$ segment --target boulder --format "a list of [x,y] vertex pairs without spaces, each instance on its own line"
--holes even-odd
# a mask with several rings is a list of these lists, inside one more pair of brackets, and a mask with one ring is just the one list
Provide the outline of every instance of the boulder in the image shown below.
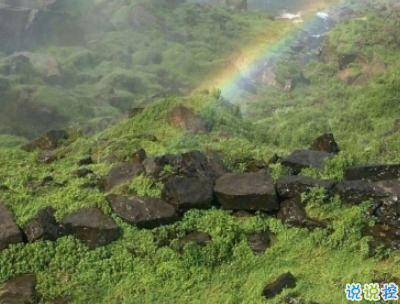
[[396,179],[400,177],[400,164],[387,165],[381,164],[377,164],[373,165],[355,166],[344,168],[344,179],[349,181],[354,180],[358,180],[363,179],[373,181],[381,181],[385,180]]
[[64,130],[52,130],[41,136],[41,137],[37,138],[23,146],[22,149],[28,152],[30,152],[38,148],[42,149],[43,150],[53,150],[59,147],[61,143],[69,137],[68,133]]
[[371,247],[375,248],[380,245],[384,245],[386,247],[399,251],[400,249],[400,228],[396,228],[383,225],[376,225],[372,227],[367,227],[364,231],[364,235],[371,236],[373,237],[376,243],[372,242]]
[[45,176],[41,181],[35,182],[31,182],[27,184],[27,187],[33,190],[37,190],[39,188],[47,186],[52,186],[63,187],[67,185],[68,183],[67,181],[61,182],[63,183],[56,182],[52,176]]
[[71,235],[77,238],[91,249],[101,246],[104,246],[116,240],[119,235],[119,229],[114,220],[110,217],[105,215],[97,208],[84,208],[67,215],[62,221],[60,227],[63,235]]
[[266,232],[255,233],[248,237],[248,242],[249,246],[253,252],[259,254],[265,252],[271,245],[272,238],[273,234],[269,231],[264,231]]
[[220,203],[225,209],[236,210],[249,210],[272,211],[276,211],[279,207],[274,183],[270,175],[265,171],[261,171],[254,173],[228,173],[223,175],[217,179],[214,189],[214,192]]
[[302,193],[307,193],[313,188],[319,187],[325,189],[329,193],[334,186],[336,182],[332,180],[318,180],[305,176],[301,175],[293,176],[287,176],[283,175],[278,178],[276,187],[278,192],[279,196],[283,198],[287,198],[300,197]]
[[110,194],[106,198],[109,203],[111,208],[117,215],[130,224],[142,228],[152,229],[161,225],[165,225],[170,224],[177,220],[177,215],[174,207],[161,199],[148,197],[129,196],[119,196],[114,194]]
[[136,177],[144,173],[144,168],[142,165],[125,162],[126,163],[121,163],[116,165],[111,169],[107,175],[100,178],[99,183],[99,188],[102,190],[108,191],[117,185],[127,182],[132,181]]
[[168,179],[164,185],[162,193],[162,197],[168,202],[174,206],[180,211],[184,211],[192,208],[205,209],[210,208],[213,201],[213,182],[209,179],[201,179],[194,177],[189,177],[175,176]]
[[211,237],[208,233],[202,232],[192,232],[179,240],[179,246],[182,248],[187,244],[191,242],[193,242],[202,247],[206,246],[207,244],[211,242]]
[[288,272],[281,275],[273,282],[268,284],[264,289],[262,295],[268,299],[273,298],[277,295],[281,293],[285,288],[295,288],[296,286],[296,278],[289,272]]
[[175,127],[184,129],[194,134],[205,133],[207,130],[206,126],[206,122],[194,114],[193,110],[191,110],[181,105],[175,107],[172,111],[168,113],[168,120],[171,125]]
[[294,174],[299,174],[303,168],[315,168],[321,170],[325,170],[325,160],[329,160],[333,158],[334,154],[329,153],[321,151],[303,150],[296,150],[291,154],[283,159],[281,163],[285,166],[291,168]]
[[370,199],[384,199],[389,195],[384,189],[379,187],[375,187],[370,183],[360,180],[356,180],[352,181],[343,181],[338,184],[333,188],[332,193],[334,195],[339,195],[341,199],[344,203],[351,204],[359,204],[366,201]]
[[294,198],[295,199],[290,199],[285,201],[281,203],[280,209],[277,216],[286,226],[292,227],[307,228],[311,230],[319,227],[324,229],[326,226],[325,224],[316,220],[309,218],[306,214],[298,199]]
[[23,241],[23,237],[21,232],[19,228],[14,221],[13,215],[5,206],[1,201],[0,203],[0,251],[6,249],[9,245],[13,244],[22,243]]
[[29,242],[33,242],[41,240],[46,241],[55,241],[58,237],[58,225],[54,216],[55,210],[51,207],[46,207],[46,208],[39,210],[37,214],[34,218],[27,222],[24,228],[25,235],[26,235]]
[[29,274],[22,274],[24,275],[19,275],[9,280],[5,285],[0,291],[0,303],[9,304],[32,304],[37,303],[36,286],[37,283],[35,275]]
[[336,154],[340,152],[340,150],[336,142],[332,133],[325,133],[314,140],[314,141],[309,148],[309,150],[322,151]]

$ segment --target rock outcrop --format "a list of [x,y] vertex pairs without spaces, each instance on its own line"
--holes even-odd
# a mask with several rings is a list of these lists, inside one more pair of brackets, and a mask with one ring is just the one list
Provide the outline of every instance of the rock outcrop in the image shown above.
[[14,221],[14,217],[12,213],[8,210],[2,202],[0,202],[0,251],[6,249],[10,245],[19,243],[23,242],[22,234],[19,228]]

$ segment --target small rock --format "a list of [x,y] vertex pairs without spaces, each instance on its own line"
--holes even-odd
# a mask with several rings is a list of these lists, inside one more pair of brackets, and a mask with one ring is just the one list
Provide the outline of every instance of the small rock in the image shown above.
[[47,150],[45,151],[41,151],[38,157],[38,161],[42,163],[49,164],[57,160],[58,158],[58,154],[52,151],[47,151]]
[[13,244],[22,243],[23,239],[22,234],[18,226],[15,224],[13,215],[5,206],[1,201],[0,204],[0,251],[6,249],[9,245]]
[[71,235],[77,238],[91,249],[101,246],[104,246],[115,240],[119,237],[119,228],[111,217],[104,215],[98,208],[83,208],[70,214],[63,219],[60,226],[63,235]]
[[77,178],[82,178],[90,174],[91,174],[95,173],[91,170],[87,168],[83,167],[84,168],[80,168],[77,170],[72,172],[71,174],[74,176],[79,177]]
[[40,210],[35,217],[32,219],[25,225],[24,230],[25,233],[29,242],[34,242],[40,240],[47,241],[45,240],[51,241],[55,241],[58,237],[58,225],[54,216],[55,210],[51,207],[47,207]]
[[35,275],[27,274],[19,275],[13,278],[8,281],[0,292],[0,303],[9,304],[32,304],[37,303],[37,297],[35,287],[36,289],[36,279]]
[[249,246],[253,252],[258,254],[261,253],[265,252],[271,245],[272,234],[269,230],[264,232],[256,233],[248,237],[248,240]]
[[296,286],[296,278],[289,272],[288,272],[281,275],[273,282],[269,284],[264,288],[263,292],[263,296],[269,299],[274,297],[279,294],[286,288],[295,288]]

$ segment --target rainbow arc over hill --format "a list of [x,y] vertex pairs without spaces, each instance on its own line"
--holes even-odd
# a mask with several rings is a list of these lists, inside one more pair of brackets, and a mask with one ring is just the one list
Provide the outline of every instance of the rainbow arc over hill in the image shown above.
[[[279,58],[292,43],[296,41],[296,36],[300,31],[310,27],[315,23],[321,20],[321,13],[330,11],[335,7],[343,4],[344,1],[339,1],[317,0],[308,2],[301,9],[300,17],[293,17],[293,19],[284,19],[272,21],[270,24],[271,28],[264,28],[254,35],[254,42],[247,45],[241,49],[234,55],[219,69],[210,77],[200,85],[198,89],[217,89],[221,90],[222,96],[232,101],[243,91],[240,87],[240,82],[244,79],[252,79],[255,74],[269,61],[279,60]],[[294,15],[298,12],[290,12]],[[279,25],[279,30],[276,29]]]

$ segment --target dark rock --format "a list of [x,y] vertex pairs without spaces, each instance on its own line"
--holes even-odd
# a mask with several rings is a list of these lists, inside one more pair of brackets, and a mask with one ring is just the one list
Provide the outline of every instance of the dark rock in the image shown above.
[[303,150],[296,150],[291,154],[283,159],[281,164],[292,169],[294,174],[299,174],[303,168],[314,168],[322,170],[326,169],[325,168],[325,160],[327,159],[331,160],[334,156],[334,154],[329,153],[321,151]]
[[225,209],[236,210],[249,210],[272,211],[278,210],[279,206],[273,180],[267,172],[263,171],[261,171],[254,173],[226,173],[216,180],[216,184],[214,188],[214,192],[220,203]]
[[274,164],[278,163],[281,159],[277,154],[273,154],[267,162],[267,164]]
[[290,199],[281,203],[280,209],[277,216],[284,224],[290,227],[294,227],[307,228],[311,230],[319,227],[324,229],[326,226],[325,224],[316,220],[312,219],[307,216],[298,199]]
[[193,242],[202,247],[206,246],[210,241],[211,243],[211,237],[208,233],[202,232],[192,232],[179,240],[179,244],[182,249],[187,243]]
[[233,163],[238,164],[243,164],[245,168],[245,172],[257,172],[268,168],[268,164],[263,160],[257,160],[251,157],[246,157],[248,158],[237,158],[232,160]]
[[400,250],[400,228],[388,227],[390,226],[382,225],[376,225],[372,227],[367,227],[364,231],[364,235],[368,235],[373,237],[375,241],[379,242],[377,243],[383,245],[394,250]]
[[309,149],[309,150],[322,151],[336,154],[340,152],[340,150],[336,142],[332,133],[325,133],[314,140]]
[[179,105],[172,110],[168,115],[168,120],[171,125],[175,127],[184,129],[189,131],[194,134],[205,133],[207,129],[206,126],[206,122],[194,114],[193,111],[181,105]]
[[87,157],[86,157],[82,159],[81,159],[77,162],[78,166],[80,166],[89,165],[94,163],[92,158],[93,157],[89,156]]
[[248,237],[248,240],[249,246],[254,253],[262,253],[264,252],[271,246],[272,234],[269,230],[264,232],[256,233]]
[[140,149],[131,154],[131,159],[134,164],[140,164],[145,160],[147,156],[145,151],[144,149]]
[[0,191],[7,191],[11,189],[7,186],[5,185],[4,185],[0,185]]
[[357,166],[349,167],[344,169],[344,180],[357,180],[364,179],[372,181],[380,181],[385,180],[396,179],[400,177],[400,164],[388,165],[381,165],[375,164],[377,165],[371,165]]
[[[53,177],[51,176],[45,176],[41,181],[28,183],[27,186],[33,190],[35,190],[41,187],[52,185],[56,185],[56,184]],[[62,185],[58,183],[57,185],[61,186]]]
[[148,197],[126,196],[121,196],[110,194],[106,198],[109,203],[112,210],[119,216],[127,222],[140,228],[145,228],[152,229],[161,225],[165,225],[170,224],[177,220],[177,215],[174,207],[161,199]]
[[156,136],[153,134],[141,134],[136,136],[137,138],[147,140],[152,142],[156,142],[158,140]]
[[97,183],[91,182],[88,182],[84,183],[81,185],[80,186],[81,189],[93,189],[97,187],[98,186]]
[[46,241],[46,240],[51,241],[55,241],[58,237],[58,225],[54,216],[55,210],[51,207],[47,207],[42,209],[37,213],[36,217],[32,219],[25,225],[24,230],[25,233],[29,242],[32,242],[41,240]]
[[142,163],[142,164],[147,175],[149,175],[157,179],[160,177],[160,173],[162,172],[164,167],[167,163],[162,158],[158,157],[148,157],[150,158],[146,158]]
[[22,147],[25,151],[29,152],[39,148],[43,150],[53,150],[59,147],[62,141],[66,140],[69,136],[67,132],[64,130],[52,130],[38,138],[35,139]]
[[288,272],[281,275],[273,282],[269,284],[264,288],[263,292],[263,296],[269,299],[273,298],[279,294],[286,288],[295,288],[296,286],[296,278],[289,272]]
[[84,168],[79,168],[79,169],[72,172],[71,174],[74,176],[79,177],[77,178],[82,178],[90,174],[93,174],[93,171],[87,168],[83,167]]
[[98,184],[100,189],[106,191],[110,190],[117,185],[123,183],[130,181],[133,181],[134,178],[144,173],[144,167],[139,164],[134,164],[126,162],[127,163],[122,163],[118,164],[112,168],[106,176],[101,177]]
[[187,177],[175,176],[168,179],[163,188],[162,197],[168,202],[174,206],[180,211],[188,210],[193,208],[204,209],[210,208],[213,200],[213,182],[209,179],[201,179],[194,177]]
[[42,163],[49,164],[57,160],[58,158],[58,154],[52,151],[40,151],[40,153],[38,157],[38,161]]
[[6,249],[9,245],[13,244],[22,243],[23,239],[22,234],[18,226],[15,224],[13,214],[9,211],[7,209],[4,204],[0,202],[0,251]]
[[98,208],[84,208],[71,213],[62,220],[60,228],[64,236],[65,235],[71,235],[77,238],[91,249],[109,244],[111,242],[116,240],[119,235],[119,228],[111,217],[104,215]]
[[301,194],[309,192],[313,188],[319,187],[326,189],[328,194],[334,186],[336,182],[332,180],[317,180],[306,176],[300,175],[295,176],[280,176],[277,181],[277,186],[276,186],[279,196],[283,198],[287,198],[300,197]]
[[370,199],[382,199],[387,198],[388,194],[383,188],[375,187],[371,184],[360,180],[355,181],[343,181],[336,185],[333,189],[333,195],[339,195],[342,201],[348,204],[359,204],[366,201]]
[[0,292],[0,303],[9,304],[32,304],[37,303],[37,297],[35,288],[37,283],[35,275],[27,274],[19,275],[13,278],[8,281]]

